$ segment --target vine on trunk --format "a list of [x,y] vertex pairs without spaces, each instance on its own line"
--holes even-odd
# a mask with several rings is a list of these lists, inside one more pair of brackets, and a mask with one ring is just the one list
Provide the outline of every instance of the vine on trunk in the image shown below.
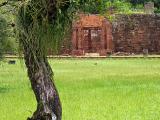
[[17,26],[19,38],[20,43],[23,48],[24,57],[26,66],[27,66],[28,74],[31,84],[33,90],[37,101],[37,109],[31,118],[28,118],[28,120],[61,120],[62,116],[62,110],[60,101],[58,93],[53,81],[53,73],[51,68],[48,62],[46,57],[47,55],[48,49],[52,48],[57,50],[67,31],[70,29],[73,17],[76,12],[75,12],[80,4],[86,1],[84,0],[76,0],[78,1],[72,0],[28,0],[23,2],[19,9],[18,13],[17,22]]
[[[20,43],[23,47],[25,62],[28,71],[28,75],[30,79],[31,85],[35,95],[37,102],[37,110],[36,110],[31,118],[28,118],[28,120],[61,120],[62,116],[62,110],[60,101],[58,93],[53,81],[53,73],[51,68],[48,62],[46,57],[47,55],[48,48],[59,48],[56,46],[58,46],[60,42],[63,38],[65,34],[66,29],[70,24],[70,20],[67,14],[67,9],[69,8],[64,5],[61,7],[60,3],[55,0],[30,0],[32,1],[24,2],[22,5],[19,10],[18,14],[17,25],[18,25],[19,37]],[[63,12],[59,10],[63,8]]]

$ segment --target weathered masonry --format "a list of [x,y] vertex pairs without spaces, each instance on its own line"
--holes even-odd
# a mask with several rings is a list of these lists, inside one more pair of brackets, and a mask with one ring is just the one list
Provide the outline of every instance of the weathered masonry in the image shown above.
[[124,15],[120,14],[122,15],[115,15],[115,19],[111,22],[106,18],[102,16],[98,15],[80,15],[79,19],[75,22],[73,24],[71,42],[68,44],[70,44],[70,48],[64,49],[68,51],[70,52],[64,54],[81,56],[90,54],[95,53],[98,55],[105,56],[108,54],[115,53],[139,54],[141,54],[145,51],[150,54],[160,54],[160,15],[156,14],[140,14]]
[[72,54],[75,55],[84,55],[88,53],[97,53],[100,55],[105,55],[110,52],[111,52],[113,48],[112,47],[112,27],[110,23],[102,16],[94,15],[80,15],[80,19],[78,21],[74,22],[73,26],[72,37]]
[[139,54],[143,53],[143,51],[147,50],[149,54],[160,54],[160,15],[150,14],[135,14],[131,15],[117,15],[115,20],[112,24],[113,28],[112,34],[113,38],[114,49],[112,50],[115,52],[125,52],[130,53]]

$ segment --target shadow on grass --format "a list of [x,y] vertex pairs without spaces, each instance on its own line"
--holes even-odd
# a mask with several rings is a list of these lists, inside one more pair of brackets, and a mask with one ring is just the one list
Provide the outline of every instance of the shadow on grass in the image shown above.
[[10,88],[4,87],[0,87],[0,94],[7,93],[10,91]]

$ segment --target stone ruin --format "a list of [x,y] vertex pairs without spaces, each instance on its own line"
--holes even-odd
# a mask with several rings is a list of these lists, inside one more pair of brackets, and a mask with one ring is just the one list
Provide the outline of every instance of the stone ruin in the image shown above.
[[[67,41],[70,41],[70,47],[68,51],[69,52],[62,52],[61,55],[65,54],[66,55],[84,56],[85,55],[90,56],[91,54],[95,56],[105,56],[108,54],[115,53],[113,54],[120,53],[118,54],[124,53],[127,55],[140,54],[144,54],[145,51],[147,51],[147,54],[160,54],[160,15],[156,14],[142,14],[122,15],[124,14],[119,15],[115,15],[115,19],[111,22],[106,18],[102,16],[98,15],[87,15],[81,14],[83,15],[80,15],[79,19],[73,23],[72,32],[72,37]],[[66,47],[62,47],[66,50],[65,51],[69,48]]]
[[146,4],[145,2],[144,8],[144,12],[147,14],[154,14],[154,10],[155,10],[154,6],[154,2],[147,2]]
[[116,52],[126,52],[132,54],[143,54],[146,50],[148,54],[160,54],[160,15],[152,14],[134,14],[132,15],[118,15],[117,14],[116,19],[113,23],[112,21],[113,29],[112,33],[113,39],[113,44],[114,46],[113,51]]
[[87,15],[81,14],[79,20],[73,23],[72,36],[72,55],[86,55],[90,53],[93,54],[93,53],[97,53],[102,56],[105,56],[107,53],[112,52],[112,26],[110,22],[104,17],[99,15]]

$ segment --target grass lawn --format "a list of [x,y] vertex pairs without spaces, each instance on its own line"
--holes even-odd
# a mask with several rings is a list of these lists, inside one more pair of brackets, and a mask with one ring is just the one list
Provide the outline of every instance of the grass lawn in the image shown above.
[[[63,109],[63,120],[160,120],[160,59],[129,59],[127,60],[123,59],[119,60],[117,59],[90,60],[84,59],[78,60],[74,59],[66,60],[57,60],[55,59],[50,61],[55,74],[55,81],[61,98]],[[27,78],[25,66],[24,66],[22,60],[21,62],[17,60],[17,65],[9,65],[6,63],[2,63],[0,66],[0,120],[26,120],[27,117],[32,115],[36,108],[36,104],[34,96],[32,92],[28,78]]]

